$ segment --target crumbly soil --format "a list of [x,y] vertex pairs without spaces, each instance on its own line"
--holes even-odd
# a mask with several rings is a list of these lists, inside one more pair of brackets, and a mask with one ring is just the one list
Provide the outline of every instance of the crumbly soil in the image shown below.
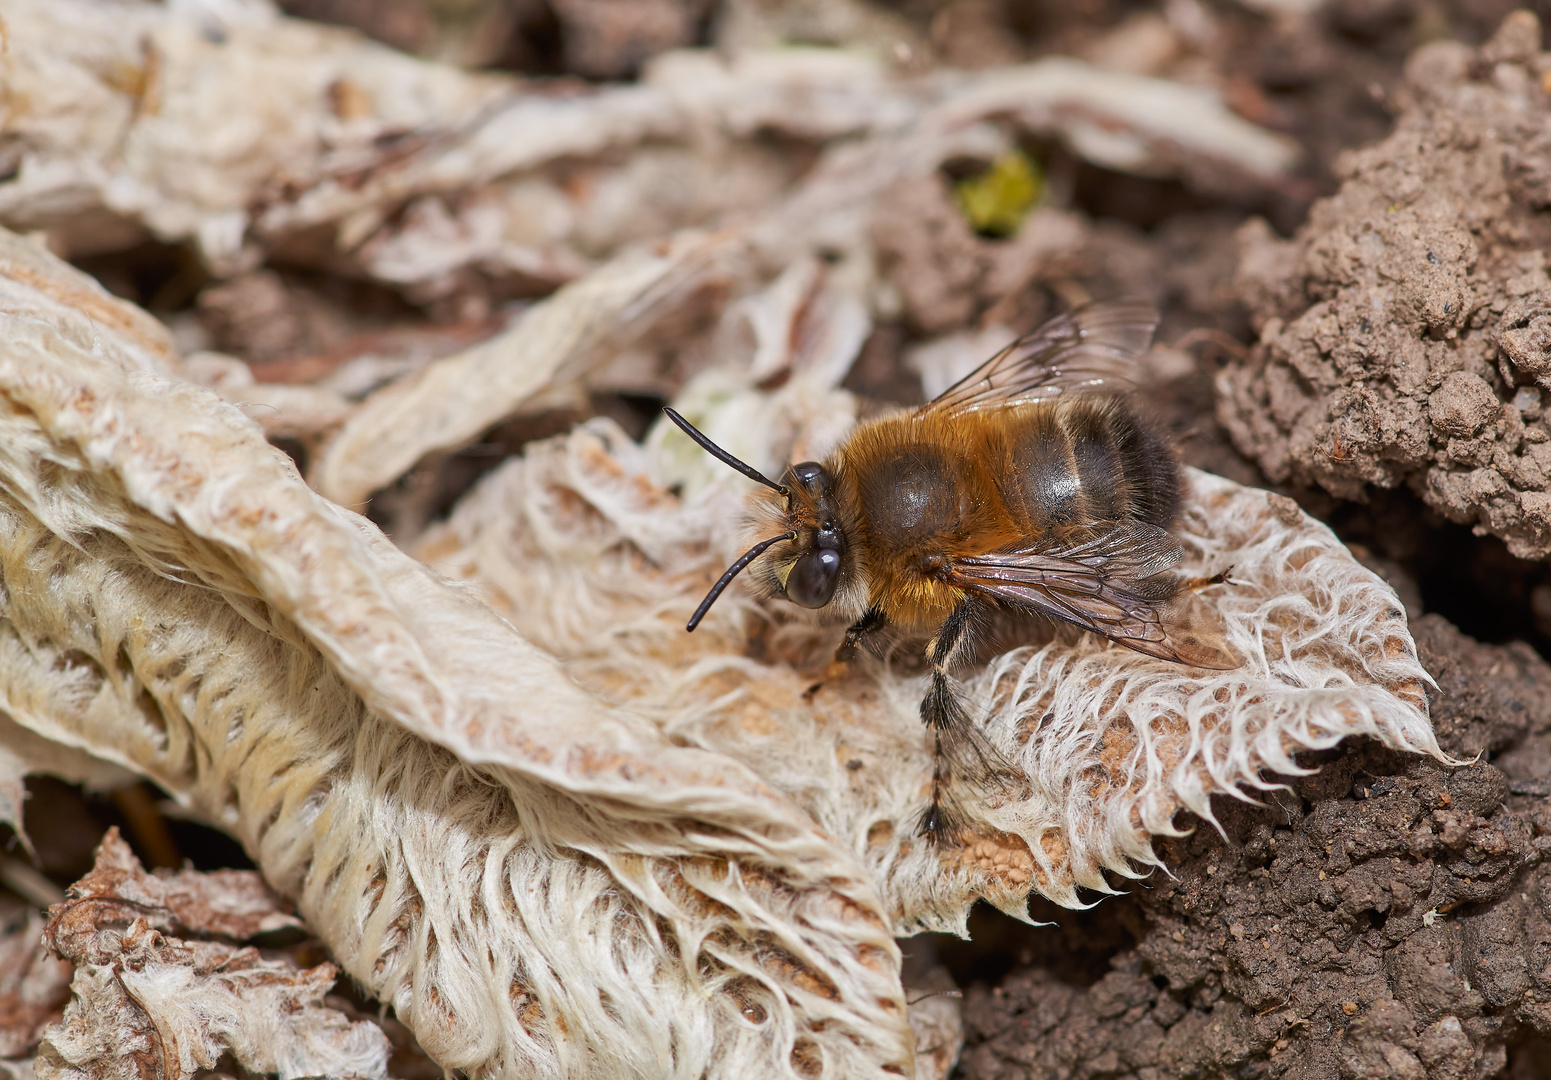
[[1343,182],[1337,195],[1318,203],[1292,241],[1280,241],[1263,222],[1250,221],[1241,229],[1238,292],[1261,336],[1250,356],[1230,364],[1219,381],[1219,415],[1239,449],[1258,462],[1272,480],[1318,485],[1341,498],[1362,499],[1368,486],[1407,486],[1446,517],[1503,538],[1515,556],[1539,559],[1551,553],[1551,436],[1544,421],[1543,396],[1551,387],[1551,283],[1546,264],[1551,202],[1551,55],[1540,51],[1540,23],[1526,12],[1512,17],[1482,49],[1440,41],[1420,48],[1408,63],[1397,128],[1386,140],[1344,156],[1336,167]]

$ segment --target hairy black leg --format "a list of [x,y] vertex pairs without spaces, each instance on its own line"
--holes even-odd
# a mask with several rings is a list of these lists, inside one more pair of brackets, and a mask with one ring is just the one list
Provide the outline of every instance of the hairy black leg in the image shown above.
[[949,679],[943,672],[934,670],[931,684],[921,703],[921,717],[933,740],[933,765],[930,801],[919,822],[919,830],[936,844],[956,844],[965,822],[953,796],[952,785],[954,773],[952,749],[954,740],[964,731],[969,729],[971,722]]
[[858,621],[848,628],[843,641],[834,654],[833,663],[837,665],[844,665],[855,658],[858,644],[868,635],[881,628],[888,621],[882,611],[876,608],[870,608]]
[[996,753],[982,741],[948,674],[948,668],[966,648],[972,621],[983,612],[981,604],[965,599],[946,619],[927,647],[927,657],[933,668],[930,685],[920,705],[920,717],[933,738],[933,768],[930,803],[920,819],[919,831],[938,844],[957,843],[965,821],[953,796],[954,773],[981,772],[988,775],[996,773]]

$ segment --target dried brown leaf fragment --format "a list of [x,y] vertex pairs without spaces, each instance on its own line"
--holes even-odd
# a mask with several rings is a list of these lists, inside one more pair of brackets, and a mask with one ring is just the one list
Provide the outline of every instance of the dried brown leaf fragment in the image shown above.
[[119,912],[123,918],[147,918],[157,929],[188,935],[216,935],[240,942],[265,932],[302,926],[291,905],[271,889],[257,872],[234,870],[147,873],[114,827],[109,830],[102,841],[93,871],[72,885],[64,907],[52,909],[48,933],[58,952],[74,954],[77,934],[90,935],[106,917],[105,912]]
[[216,935],[239,939],[296,922],[254,872],[227,871],[205,876],[192,871],[166,876],[147,874],[114,828],[104,837],[93,872],[72,887],[66,900],[51,910],[45,937],[52,952],[75,965],[70,1001],[60,1022],[47,1030],[34,1068],[42,1080],[186,1080],[201,1070],[215,1070],[227,1053],[249,1072],[275,1073],[284,1080],[311,1075],[386,1077],[388,1039],[374,1023],[352,1020],[322,1002],[340,974],[331,962],[304,968],[288,955],[218,941],[181,939],[173,933]]
[[40,913],[30,909],[18,913],[20,918],[0,935],[0,1059],[14,1059],[33,1054],[46,1025],[58,1019],[68,999],[72,969],[70,963],[48,953],[43,940],[44,919]]

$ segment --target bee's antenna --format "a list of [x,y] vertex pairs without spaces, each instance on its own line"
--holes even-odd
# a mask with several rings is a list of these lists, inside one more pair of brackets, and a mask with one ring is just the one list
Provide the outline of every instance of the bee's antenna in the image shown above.
[[[732,467],[746,476],[775,490],[783,496],[788,496],[789,492],[785,486],[775,483],[758,471],[735,457],[708,438],[671,407],[665,407],[664,412],[680,429],[705,450],[724,463]],[[736,568],[740,570],[745,563],[740,562]],[[712,600],[715,593],[720,591],[720,585],[713,593]]]
[[[687,631],[693,632],[711,606],[735,576],[767,549],[778,542],[795,539],[796,532],[789,532],[759,542],[731,565],[711,589],[693,614],[686,627]],[[669,409],[670,415],[675,415]]]

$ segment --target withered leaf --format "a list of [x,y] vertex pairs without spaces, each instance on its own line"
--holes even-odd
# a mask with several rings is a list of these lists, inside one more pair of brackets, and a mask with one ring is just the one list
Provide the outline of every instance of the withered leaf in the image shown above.
[[126,1080],[180,1080],[217,1067],[227,1052],[246,1070],[288,1078],[313,1075],[385,1076],[388,1044],[383,1032],[369,1021],[355,1021],[322,1002],[340,974],[331,962],[305,968],[286,955],[217,941],[180,939],[172,931],[242,937],[294,922],[252,872],[226,871],[206,876],[190,870],[163,878],[147,874],[113,828],[104,838],[94,867],[51,912],[45,936],[53,952],[75,965],[69,1003],[60,1022],[47,1029],[34,1068],[43,1080],[120,1077]]

